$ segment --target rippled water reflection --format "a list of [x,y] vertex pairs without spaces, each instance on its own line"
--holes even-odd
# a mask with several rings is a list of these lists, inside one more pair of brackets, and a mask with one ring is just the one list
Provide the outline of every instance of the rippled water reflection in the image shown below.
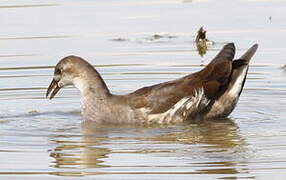
[[[284,1],[247,1],[243,0],[227,1],[183,1],[167,0],[162,1],[146,0],[141,2],[125,1],[87,1],[47,0],[40,2],[33,0],[2,1],[0,8],[1,23],[0,39],[0,179],[45,179],[67,177],[114,179],[246,179],[268,179],[273,178],[284,179],[286,164],[285,139],[286,71],[282,68],[285,64],[286,50],[284,46],[286,28],[285,24]],[[62,90],[56,99],[49,101],[44,98],[46,89],[52,76],[54,66],[60,58],[72,54],[82,56],[96,66],[113,93],[120,94],[128,93],[141,87],[177,78],[200,69],[216,54],[225,43],[232,41],[237,44],[237,57],[257,41],[261,46],[252,62],[244,91],[237,107],[228,119],[164,126],[144,127],[120,126],[101,126],[90,123],[81,123],[78,92],[72,86]],[[194,42],[196,30],[203,25],[208,32],[208,38],[215,43],[207,47],[206,54],[201,58]]]

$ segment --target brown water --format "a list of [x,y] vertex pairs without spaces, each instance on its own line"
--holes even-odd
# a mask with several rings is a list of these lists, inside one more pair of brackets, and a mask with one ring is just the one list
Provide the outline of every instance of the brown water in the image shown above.
[[[285,12],[286,2],[277,0],[270,1],[224,0],[201,1],[157,0],[120,1],[110,0],[100,1],[76,0],[72,1],[64,0],[2,0],[0,4],[0,137],[0,179],[55,179],[65,177],[80,177],[90,179],[188,179],[285,179],[286,159],[286,77],[286,72],[282,67],[286,62],[286,35]],[[76,88],[67,88],[61,91],[55,100],[49,101],[44,98],[46,89],[52,77],[53,67],[61,57],[72,54],[82,56],[96,66],[114,93],[123,94],[141,87],[177,78],[200,69],[202,64],[206,64],[226,42],[236,42],[237,54],[241,54],[254,43],[259,43],[260,47],[252,62],[244,91],[235,110],[227,120],[222,120],[198,122],[186,125],[175,125],[163,127],[102,127],[92,124],[82,124],[79,106],[79,96]],[[203,25],[208,32],[208,38],[216,43],[209,47],[205,56],[200,56],[193,41],[195,33]]]

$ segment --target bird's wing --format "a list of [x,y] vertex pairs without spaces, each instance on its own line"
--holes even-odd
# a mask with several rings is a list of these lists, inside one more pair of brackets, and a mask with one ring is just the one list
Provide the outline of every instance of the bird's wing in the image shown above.
[[210,99],[215,98],[228,81],[231,74],[232,60],[234,56],[235,50],[234,44],[231,43],[224,46],[224,47],[218,54],[205,68],[198,72],[191,74],[179,79],[172,81],[162,83],[152,86],[142,88],[132,93],[127,95],[129,100],[129,104],[134,108],[144,108],[149,109],[151,113],[161,113],[165,112],[174,106],[180,100],[185,97],[191,97],[201,88],[203,88],[206,96]]

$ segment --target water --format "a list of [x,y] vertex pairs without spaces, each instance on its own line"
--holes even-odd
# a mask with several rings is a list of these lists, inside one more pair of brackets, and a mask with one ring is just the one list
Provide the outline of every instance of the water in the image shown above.
[[[207,179],[285,179],[286,153],[285,107],[286,103],[286,72],[282,67],[286,62],[285,36],[286,32],[285,17],[286,1],[257,1],[235,0],[191,1],[165,0],[119,1],[109,0],[105,1],[31,0],[3,0],[0,4],[0,15],[1,19],[0,40],[0,179],[56,179],[64,177],[73,177],[109,179],[182,179],[190,178]],[[61,90],[57,97],[51,101],[45,99],[45,92],[52,77],[53,67],[61,57],[72,54],[83,57],[93,64],[103,76],[112,92],[119,94],[131,92],[141,87],[177,78],[198,70],[212,58],[226,42],[235,42],[238,56],[255,43],[259,43],[260,47],[251,64],[245,88],[236,109],[227,120],[216,120],[192,123],[187,125],[173,125],[161,127],[102,127],[91,123],[81,124],[78,91],[72,87]],[[207,31],[208,38],[216,43],[209,47],[205,56],[201,57],[196,50],[196,46],[193,41],[195,33],[202,25]],[[163,37],[156,39],[156,34]]]

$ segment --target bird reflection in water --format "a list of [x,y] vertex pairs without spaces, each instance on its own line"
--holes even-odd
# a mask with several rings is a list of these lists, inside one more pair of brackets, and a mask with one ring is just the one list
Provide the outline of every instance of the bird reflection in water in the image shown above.
[[107,148],[99,147],[106,138],[104,137],[104,133],[94,126],[89,126],[89,124],[82,123],[81,130],[81,134],[78,136],[60,136],[57,138],[61,140],[54,140],[58,145],[49,155],[55,159],[53,163],[53,167],[58,168],[68,168],[79,169],[94,168],[109,167],[101,164],[103,160],[111,151]]
[[179,143],[181,144],[190,145],[189,148],[179,149],[177,156],[182,157],[186,160],[190,160],[190,164],[195,168],[193,174],[234,174],[249,173],[246,166],[246,162],[249,156],[249,150],[246,142],[244,138],[240,136],[238,127],[234,121],[228,118],[222,119],[212,119],[194,122],[190,122],[182,127],[179,132],[174,132],[156,136],[140,138],[141,140],[145,140],[167,144]]
[[[160,157],[166,155],[166,159],[162,163],[168,163],[169,157],[177,157],[190,164],[188,173],[195,174],[235,174],[248,173],[245,161],[248,150],[246,141],[239,135],[239,129],[233,120],[227,119],[221,120],[207,120],[180,125],[148,127],[100,127],[94,123],[87,122],[82,124],[81,131],[79,136],[59,136],[55,141],[58,145],[49,155],[54,158],[53,167],[58,168],[68,168],[73,169],[75,174],[81,176],[86,175],[90,175],[98,173],[97,168],[104,172],[106,168],[112,168],[112,160],[110,160],[107,166],[105,162],[114,153],[127,155],[131,153],[133,154],[151,154],[156,157],[160,152]],[[65,176],[71,176],[71,172],[62,172],[57,175]],[[79,169],[90,169],[89,172],[83,172]],[[152,158],[150,158],[150,163],[152,169],[157,168],[152,166]],[[136,140],[136,145],[128,143]],[[136,159],[131,164],[136,164]],[[121,141],[115,145],[112,143]],[[126,172],[121,169],[120,173]],[[125,174],[128,174],[128,169]]]

